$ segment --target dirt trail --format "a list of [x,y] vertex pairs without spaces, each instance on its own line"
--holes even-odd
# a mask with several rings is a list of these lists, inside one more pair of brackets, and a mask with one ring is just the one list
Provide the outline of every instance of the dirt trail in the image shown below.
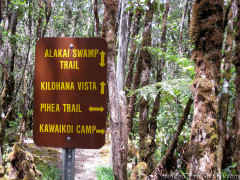
[[[106,137],[106,144],[100,149],[75,149],[75,180],[97,180],[96,171],[97,171],[97,167],[102,166],[109,166],[110,150],[111,146],[109,137]],[[32,139],[30,138],[26,140],[25,141],[26,144],[34,144]],[[59,151],[59,158],[61,158],[62,160],[61,150],[60,148],[56,148],[57,151]],[[62,168],[62,163],[57,165],[60,168]],[[35,149],[35,150],[39,148],[35,147],[35,145],[34,145]]]
[[96,174],[97,167],[101,165],[105,166],[109,166],[110,146],[110,144],[106,144],[100,149],[95,150],[93,149],[76,149],[75,152],[75,180],[95,180],[97,179]]

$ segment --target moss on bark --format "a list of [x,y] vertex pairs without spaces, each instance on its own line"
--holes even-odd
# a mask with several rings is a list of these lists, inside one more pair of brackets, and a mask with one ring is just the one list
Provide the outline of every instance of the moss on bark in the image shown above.
[[195,79],[192,85],[192,88],[194,96],[194,114],[191,132],[190,146],[192,151],[191,153],[190,166],[190,176],[207,174],[209,175],[213,175],[217,172],[215,162],[216,164],[216,152],[218,140],[218,132],[217,111],[218,109],[217,98],[219,91],[220,78],[221,50],[223,38],[223,0],[199,0],[194,2],[191,25],[190,28],[190,36],[195,45],[194,52],[192,58],[196,63],[195,69],[196,75]]
[[237,28],[235,34],[235,38],[236,46],[235,55],[233,61],[234,64],[236,69],[236,76],[234,84],[235,84],[236,88],[236,94],[235,113],[235,134],[234,134],[236,138],[236,147],[234,155],[234,162],[236,162],[238,166],[237,167],[237,172],[240,173],[240,133],[240,1],[237,1],[238,10],[237,15],[237,19],[236,26]]

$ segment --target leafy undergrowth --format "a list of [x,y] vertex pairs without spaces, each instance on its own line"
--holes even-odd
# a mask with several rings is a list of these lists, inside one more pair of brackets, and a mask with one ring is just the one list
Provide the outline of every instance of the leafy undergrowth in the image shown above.
[[34,158],[34,162],[37,167],[37,169],[43,173],[43,177],[39,179],[41,180],[60,180],[62,175],[61,168],[62,163],[61,160],[61,153],[57,149],[51,148],[42,147],[38,147],[34,144],[29,144],[28,147],[28,151],[29,151],[33,154]]
[[55,166],[51,166],[44,164],[40,164],[42,165],[37,165],[38,170],[39,170],[43,173],[43,177],[39,179],[44,180],[59,180],[61,179],[61,175],[62,173],[60,169]]
[[97,174],[96,172],[97,176],[97,179],[100,180],[114,180],[114,178],[113,174],[112,169],[111,167],[99,166],[97,169]]

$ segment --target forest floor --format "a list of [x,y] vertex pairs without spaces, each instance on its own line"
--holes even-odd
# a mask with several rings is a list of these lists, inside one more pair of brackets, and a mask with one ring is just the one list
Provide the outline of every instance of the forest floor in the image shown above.
[[110,143],[106,143],[101,149],[76,149],[75,152],[75,180],[81,180],[79,179],[90,180],[97,180],[96,171],[99,166],[109,166],[110,150]]
[[[106,137],[106,144],[100,149],[75,149],[75,180],[81,180],[79,179],[90,180],[97,180],[97,176],[96,174],[97,168],[101,166],[105,167],[109,167],[110,152],[111,146],[110,139]],[[55,166],[62,171],[62,152],[61,154],[62,149],[60,148],[52,148],[38,147],[33,143],[32,139],[28,139],[28,150],[33,154],[35,158],[35,162],[40,171],[45,175],[42,179],[49,178],[47,173],[49,173],[45,171],[46,164],[48,166]]]

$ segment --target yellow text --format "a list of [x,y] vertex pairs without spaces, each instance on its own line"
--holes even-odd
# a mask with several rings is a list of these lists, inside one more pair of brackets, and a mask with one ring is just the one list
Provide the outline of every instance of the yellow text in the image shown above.
[[41,90],[74,90],[74,83],[72,82],[41,82]]
[[81,134],[94,134],[96,130],[96,126],[87,125],[83,126],[85,125],[77,125],[76,128],[76,133]]
[[56,57],[69,57],[69,49],[45,49],[45,57],[51,57],[49,58]]
[[39,127],[39,132],[48,133],[73,133],[73,125],[65,125],[59,124],[61,125],[57,124],[40,124]]
[[78,62],[79,61],[60,61],[61,65],[61,69],[79,69]]
[[78,90],[97,90],[96,83],[97,82],[78,82]]
[[43,112],[60,112],[59,104],[55,104],[41,103],[40,107],[40,111]]
[[96,56],[98,53],[98,49],[73,49],[73,57],[79,57],[77,58],[82,57],[96,57]]
[[80,104],[63,104],[64,109],[63,107],[64,111],[65,112],[82,112],[80,108]]

